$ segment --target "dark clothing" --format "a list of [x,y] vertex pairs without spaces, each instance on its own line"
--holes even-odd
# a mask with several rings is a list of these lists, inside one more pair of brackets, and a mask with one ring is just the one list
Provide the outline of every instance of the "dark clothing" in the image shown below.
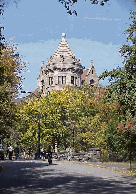
[[15,153],[19,154],[19,148],[17,146],[14,150]]
[[9,151],[7,148],[7,153],[6,157],[8,157]]
[[15,154],[15,159],[17,160],[19,156],[19,148],[17,146],[14,150]]
[[48,158],[52,158],[52,152],[50,151],[48,151]]
[[9,151],[9,160],[12,160],[12,151]]
[[44,149],[42,153],[41,151],[41,155],[44,160],[44,158],[47,159],[47,154],[45,150]]
[[19,154],[17,153],[15,153],[15,159],[17,160],[19,156]]

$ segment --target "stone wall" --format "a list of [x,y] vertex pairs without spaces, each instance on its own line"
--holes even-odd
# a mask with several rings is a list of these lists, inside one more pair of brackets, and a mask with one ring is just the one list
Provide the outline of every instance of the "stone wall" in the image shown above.
[[[88,152],[77,152],[79,153],[73,152],[71,155],[71,160],[74,161],[80,161],[84,162],[85,161],[95,162],[99,162],[101,161],[100,157],[101,159],[100,154],[101,156],[101,150],[98,148],[90,148]],[[68,152],[66,151],[61,151],[63,152],[53,153],[53,158],[59,160],[67,160],[68,156]]]

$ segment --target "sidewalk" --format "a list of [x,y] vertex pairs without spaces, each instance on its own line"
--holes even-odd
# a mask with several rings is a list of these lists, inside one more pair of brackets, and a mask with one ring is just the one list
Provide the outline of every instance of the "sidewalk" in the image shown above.
[[[122,170],[126,170],[130,169],[130,164],[126,163],[117,163],[115,162],[111,163],[107,162],[109,163],[105,162],[104,163],[100,162],[88,162],[88,163],[93,165],[96,166],[100,166],[105,168],[109,168]],[[136,168],[136,165],[135,164],[131,164],[131,168]]]
[[[95,167],[108,169],[109,170],[116,171],[127,175],[130,176],[136,177],[136,173],[135,173],[128,171],[130,168],[130,164],[128,163],[119,163],[113,162],[111,163],[107,162],[101,163],[103,162],[86,162],[72,161],[74,160],[69,161],[65,160],[59,161],[54,160],[52,161],[59,163],[57,162],[68,163],[72,164],[85,165]],[[136,166],[135,164],[131,164],[131,168],[135,168],[136,170]]]

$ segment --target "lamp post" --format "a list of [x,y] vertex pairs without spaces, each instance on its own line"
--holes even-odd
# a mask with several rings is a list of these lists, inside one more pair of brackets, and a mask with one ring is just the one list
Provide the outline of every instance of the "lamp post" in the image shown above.
[[38,117],[39,117],[38,128],[38,146],[37,155],[37,159],[40,159],[40,116],[41,116],[39,112]]
[[[40,159],[40,118],[41,116],[39,112],[39,105],[38,108],[38,143],[37,152],[36,159]],[[21,91],[21,93],[28,93],[33,94],[37,97],[35,93],[31,92]]]

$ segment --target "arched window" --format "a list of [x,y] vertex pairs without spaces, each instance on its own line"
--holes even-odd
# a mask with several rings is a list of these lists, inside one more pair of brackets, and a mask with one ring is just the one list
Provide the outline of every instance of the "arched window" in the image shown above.
[[94,80],[92,78],[90,81],[90,84],[94,85],[92,84],[94,84]]

